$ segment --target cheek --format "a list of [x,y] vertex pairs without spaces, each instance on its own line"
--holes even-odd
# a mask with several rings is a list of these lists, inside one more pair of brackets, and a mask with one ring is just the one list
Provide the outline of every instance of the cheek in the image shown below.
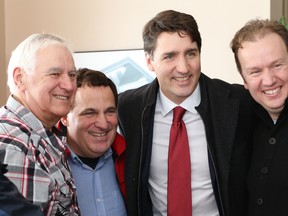
[[246,75],[241,74],[243,81],[244,86],[246,89],[250,89],[251,85],[252,87],[254,82],[255,84],[256,79],[255,77],[251,77],[251,75],[249,78],[249,76],[245,74]]
[[248,79],[247,81],[247,78],[244,84],[244,87],[252,93],[253,92],[254,92],[260,88],[261,88],[261,79],[254,78],[252,79]]
[[114,116],[110,118],[109,121],[113,126],[114,127],[116,127],[117,129],[118,124],[118,120],[117,116]]
[[73,130],[76,131],[81,129],[82,130],[88,127],[88,121],[86,119],[82,119],[78,117],[76,117],[72,115],[68,115],[67,121],[68,127],[69,130]]
[[288,81],[288,72],[287,68],[284,70],[282,70],[280,76],[281,74],[281,78],[279,79],[282,79],[286,84]]
[[169,74],[172,73],[173,70],[167,67],[164,68],[163,66],[162,68],[158,68],[155,72],[155,74],[159,82],[159,83],[163,83],[165,79],[166,80],[170,80],[169,79],[171,75]]
[[32,91],[33,91],[42,97],[48,96],[49,94],[50,93],[55,89],[57,85],[55,83],[51,82],[42,81],[41,83],[35,83],[35,85],[31,85],[35,87],[34,88],[32,87],[33,88]]
[[195,57],[191,59],[189,59],[187,60],[187,64],[188,64],[190,68],[194,69],[195,71],[201,69],[200,55],[199,57]]
[[115,115],[110,116],[108,115],[106,116],[106,120],[109,126],[107,126],[111,129],[116,129],[117,131],[118,123],[118,119],[117,114]]

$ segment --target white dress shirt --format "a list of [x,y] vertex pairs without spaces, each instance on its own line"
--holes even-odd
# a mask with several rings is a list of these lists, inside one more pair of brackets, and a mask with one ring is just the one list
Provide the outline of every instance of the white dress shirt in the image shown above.
[[[191,163],[191,169],[192,205],[193,216],[215,216],[219,215],[213,191],[209,168],[208,160],[207,143],[204,123],[195,108],[199,105],[201,100],[199,83],[193,94],[179,105],[187,110],[183,116],[183,120],[186,125],[188,135]],[[173,117],[173,107],[179,106],[171,101],[159,90],[157,98],[154,120],[152,151],[149,178],[149,191],[153,206],[153,216],[163,216],[167,215],[167,206],[168,154],[170,130]]]

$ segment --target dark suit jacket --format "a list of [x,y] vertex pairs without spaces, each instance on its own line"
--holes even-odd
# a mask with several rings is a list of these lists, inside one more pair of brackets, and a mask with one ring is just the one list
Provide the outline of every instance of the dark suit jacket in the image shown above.
[[20,216],[41,216],[45,215],[43,214],[38,206],[35,206],[25,199],[14,184],[4,175],[5,171],[5,167],[4,165],[0,163],[0,215]]
[[[213,80],[202,74],[200,77],[201,102],[197,110],[201,116],[204,122],[207,138],[210,170],[213,187],[220,214],[227,216],[240,216],[247,215],[247,201],[246,178],[250,159],[251,149],[250,138],[252,130],[252,114],[250,106],[250,98],[249,94],[242,86],[234,85],[233,86],[220,80]],[[152,83],[134,90],[127,91],[119,95],[118,114],[119,112],[119,126],[126,140],[126,151],[125,178],[127,190],[127,206],[128,214],[132,216],[152,216],[152,208],[148,190],[149,164],[150,164],[154,117],[156,98],[159,87],[157,78]]]

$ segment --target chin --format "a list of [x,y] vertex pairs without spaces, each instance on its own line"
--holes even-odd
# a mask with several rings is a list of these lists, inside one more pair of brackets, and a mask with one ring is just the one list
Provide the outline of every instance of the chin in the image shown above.
[[55,115],[60,116],[61,119],[62,117],[67,115],[68,114],[70,110],[69,109],[65,110],[67,109],[63,110],[60,111],[59,109],[56,113],[55,111]]

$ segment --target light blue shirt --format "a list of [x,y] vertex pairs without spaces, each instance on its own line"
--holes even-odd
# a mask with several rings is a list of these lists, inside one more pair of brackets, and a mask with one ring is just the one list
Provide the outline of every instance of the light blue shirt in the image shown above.
[[127,216],[126,212],[124,200],[119,187],[114,166],[114,162],[112,156],[112,151],[110,148],[105,154],[100,157],[97,165],[94,170],[90,167],[85,164],[78,158],[76,154],[71,151],[71,155],[68,159],[68,161],[72,171],[76,187],[76,191],[81,214],[83,216]]
[[0,209],[0,216],[10,216],[8,214]]

